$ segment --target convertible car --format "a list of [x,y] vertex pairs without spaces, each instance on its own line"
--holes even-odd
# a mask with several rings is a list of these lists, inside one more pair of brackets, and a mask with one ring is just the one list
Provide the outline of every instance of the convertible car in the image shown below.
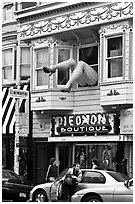
[[[126,176],[120,173],[115,172],[111,171],[98,170],[88,169],[82,169],[83,175],[82,179],[80,183],[78,183],[75,195],[72,196],[72,202],[102,202],[100,201],[107,202],[132,202],[133,200],[133,190],[132,186],[133,182]],[[66,168],[54,182],[50,183],[45,183],[37,185],[30,191],[30,197],[29,202],[41,202],[58,201],[63,201],[64,199],[64,194],[62,186],[64,181],[65,176],[68,170]]]

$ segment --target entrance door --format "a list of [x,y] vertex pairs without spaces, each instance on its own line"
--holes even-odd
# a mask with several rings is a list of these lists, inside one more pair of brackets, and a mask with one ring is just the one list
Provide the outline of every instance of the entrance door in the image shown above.
[[59,173],[60,173],[66,168],[70,166],[71,166],[72,162],[71,149],[72,148],[68,145],[60,145],[59,148],[59,162],[60,160]]
[[35,160],[35,183],[38,184],[43,183],[44,181],[44,180],[47,170],[49,163],[49,161],[51,157],[55,157],[55,149],[53,145],[51,144],[49,144],[45,142],[36,142],[35,145],[35,158],[34,156]]

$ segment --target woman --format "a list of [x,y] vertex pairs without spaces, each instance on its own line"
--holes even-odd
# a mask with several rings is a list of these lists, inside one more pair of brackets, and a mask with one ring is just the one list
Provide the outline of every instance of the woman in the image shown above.
[[51,158],[50,160],[50,164],[48,168],[46,176],[46,180],[47,182],[51,182],[55,181],[56,177],[57,179],[58,174],[58,170],[56,164],[56,159],[55,158]]

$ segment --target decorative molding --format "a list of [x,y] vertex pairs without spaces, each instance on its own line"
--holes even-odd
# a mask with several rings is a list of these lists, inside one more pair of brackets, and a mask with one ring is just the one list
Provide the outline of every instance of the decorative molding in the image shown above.
[[113,3],[106,5],[98,7],[90,8],[86,10],[64,15],[54,18],[50,18],[46,20],[42,20],[23,25],[20,26],[20,38],[27,38],[39,36],[47,34],[50,34],[55,32],[66,31],[73,28],[83,27],[85,26],[103,23],[107,22],[111,20],[115,20],[134,17],[133,16],[133,2],[115,2],[117,3]]

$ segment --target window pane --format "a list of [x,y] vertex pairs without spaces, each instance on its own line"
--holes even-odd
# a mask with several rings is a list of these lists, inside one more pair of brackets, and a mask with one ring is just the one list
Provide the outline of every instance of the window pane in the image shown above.
[[117,37],[109,39],[108,40],[108,44],[107,57],[121,56],[122,54],[122,35],[121,37]]
[[22,79],[27,79],[30,75],[30,50],[31,49],[27,48],[23,47],[25,48],[21,48],[21,55],[20,64],[21,62],[20,71],[21,79],[24,80]]
[[46,74],[44,74],[43,70],[37,70],[37,86],[49,85],[48,84],[48,75]]
[[29,64],[30,64],[30,49],[28,48],[21,48],[21,60],[20,60],[22,65],[22,63]]
[[4,50],[3,53],[3,66],[11,65],[12,63],[12,49],[6,49],[8,50]]
[[114,58],[116,59],[112,59],[108,60],[108,78],[119,77],[123,76],[122,75],[122,58],[117,58],[119,59]]
[[35,6],[37,5],[37,2],[22,2],[22,9],[23,9]]
[[83,60],[85,62],[90,65],[94,64],[98,64],[98,46],[91,46],[93,47],[80,48],[79,51],[79,60]]
[[[65,85],[69,79],[69,69],[67,70],[58,70],[58,85]],[[68,60],[70,57],[70,49],[59,49],[58,52],[58,63],[62,62],[63,61]]]
[[6,79],[10,81],[12,80],[12,66],[7,66],[9,67],[5,67],[3,70],[3,79]]
[[37,54],[36,67],[39,68],[44,66],[48,66],[49,65],[49,61],[47,60],[49,60],[48,53],[48,49],[40,49],[42,50],[37,50]]

